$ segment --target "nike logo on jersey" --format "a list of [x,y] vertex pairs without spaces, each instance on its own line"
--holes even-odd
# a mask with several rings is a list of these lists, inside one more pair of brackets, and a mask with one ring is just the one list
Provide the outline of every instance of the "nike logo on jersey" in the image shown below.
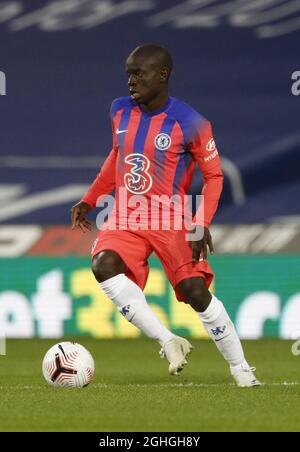
[[116,134],[119,134],[127,132],[128,129],[124,130],[119,130],[117,127]]

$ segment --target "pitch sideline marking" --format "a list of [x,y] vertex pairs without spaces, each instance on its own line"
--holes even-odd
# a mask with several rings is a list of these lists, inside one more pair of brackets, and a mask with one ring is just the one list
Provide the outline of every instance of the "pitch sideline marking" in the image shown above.
[[[222,388],[230,386],[231,387],[236,387],[238,390],[238,386],[234,383],[218,383],[214,384],[204,383],[195,383],[155,384],[113,384],[97,383],[90,386],[99,389],[122,388],[182,388],[186,389],[193,388]],[[39,385],[38,386],[32,385],[16,385],[14,386],[0,386],[0,390],[17,390],[15,389],[25,390],[44,389],[50,387],[46,385],[43,386]],[[262,386],[268,387],[271,386],[298,386],[300,383],[298,382],[274,382],[270,383],[262,383]],[[69,389],[68,387],[63,389]]]

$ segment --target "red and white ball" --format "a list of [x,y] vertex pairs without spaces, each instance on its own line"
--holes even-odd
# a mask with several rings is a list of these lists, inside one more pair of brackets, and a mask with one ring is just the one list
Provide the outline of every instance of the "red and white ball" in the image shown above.
[[70,342],[62,342],[55,345],[49,349],[44,358],[42,366],[43,375],[48,383],[53,386],[60,387],[84,387],[91,383],[95,369],[94,359],[87,349],[78,343]]

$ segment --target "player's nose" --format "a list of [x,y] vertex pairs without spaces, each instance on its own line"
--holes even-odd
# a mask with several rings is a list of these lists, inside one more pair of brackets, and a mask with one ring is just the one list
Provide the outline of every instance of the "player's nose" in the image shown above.
[[131,88],[135,86],[136,81],[134,75],[135,74],[131,74],[128,78],[128,84],[129,88]]

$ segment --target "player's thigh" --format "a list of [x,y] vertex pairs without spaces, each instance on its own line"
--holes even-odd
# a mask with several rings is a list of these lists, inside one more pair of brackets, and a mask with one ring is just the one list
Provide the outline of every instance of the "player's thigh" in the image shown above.
[[151,231],[149,235],[151,244],[156,254],[162,263],[165,269],[168,274],[176,273],[178,269],[179,269],[189,262],[192,262],[192,252],[190,247],[185,239],[185,232],[180,230],[180,231],[169,230],[167,231]]
[[[177,231],[156,231],[151,236],[151,244],[155,252],[161,261],[168,278],[175,291],[178,300],[189,302],[187,295],[189,293],[188,286],[196,292],[203,288],[202,292],[206,294],[206,290],[212,282],[213,277],[213,273],[207,261],[200,261],[193,264],[192,257],[192,251],[190,247],[186,236],[187,232],[183,230]],[[187,280],[183,285],[185,289],[183,294],[178,287],[180,282]],[[198,284],[194,281],[187,281],[194,278],[201,278]],[[203,280],[206,287],[202,287],[202,281]]]
[[148,258],[152,251],[151,247],[148,241],[137,233],[124,230],[108,231],[101,231],[93,246],[92,252],[93,260],[96,258],[94,256],[101,261],[103,255],[111,264],[117,268],[118,272],[115,274],[124,273],[135,282],[143,289],[145,285],[149,274]]

